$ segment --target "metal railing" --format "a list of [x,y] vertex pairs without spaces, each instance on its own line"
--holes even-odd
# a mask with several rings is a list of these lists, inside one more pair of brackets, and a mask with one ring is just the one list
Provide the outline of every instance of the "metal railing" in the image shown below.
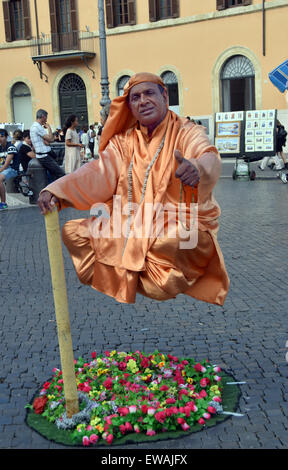
[[93,33],[85,31],[73,31],[68,33],[60,33],[42,34],[42,38],[33,38],[31,46],[31,57],[40,56],[47,56],[60,53],[67,52],[77,51],[82,52],[95,53],[95,46],[94,42],[95,38]]

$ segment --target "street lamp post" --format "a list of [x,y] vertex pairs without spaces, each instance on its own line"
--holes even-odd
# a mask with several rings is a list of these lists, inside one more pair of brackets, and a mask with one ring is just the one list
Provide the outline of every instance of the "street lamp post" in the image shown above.
[[101,75],[101,82],[100,80],[101,88],[101,99],[100,104],[103,108],[105,105],[110,103],[111,101],[109,97],[109,89],[108,70],[107,57],[106,36],[105,25],[104,4],[104,0],[98,0],[98,8],[99,30],[100,53]]

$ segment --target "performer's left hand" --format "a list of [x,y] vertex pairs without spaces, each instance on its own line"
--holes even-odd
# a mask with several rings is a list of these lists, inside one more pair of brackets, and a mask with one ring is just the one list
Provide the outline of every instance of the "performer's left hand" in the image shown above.
[[177,170],[176,171],[175,176],[180,179],[183,185],[188,185],[194,187],[199,183],[200,179],[200,174],[199,170],[196,165],[197,165],[197,163],[193,163],[187,159],[184,158],[179,150],[175,150],[174,155],[179,165]]

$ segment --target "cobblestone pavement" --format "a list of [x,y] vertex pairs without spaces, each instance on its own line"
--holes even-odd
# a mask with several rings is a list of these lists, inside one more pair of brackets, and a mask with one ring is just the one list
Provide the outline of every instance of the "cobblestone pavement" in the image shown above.
[[[199,360],[207,357],[215,363],[231,371],[237,380],[247,382],[241,386],[242,394],[238,410],[244,417],[232,417],[213,428],[179,439],[146,444],[130,445],[124,448],[162,449],[285,448],[288,444],[288,389],[287,385],[288,365],[285,359],[288,348],[287,312],[288,306],[288,284],[287,273],[288,251],[287,236],[288,228],[287,209],[288,187],[277,181],[234,182],[230,179],[221,179],[214,193],[222,208],[221,225],[219,239],[231,280],[231,288],[224,307],[213,306],[181,295],[174,300],[161,303],[139,296],[135,305],[123,305],[79,283],[66,250],[64,252],[73,342],[76,358],[80,355],[89,358],[92,350],[100,353],[107,349],[129,350],[140,349],[151,353],[156,347],[163,352],[189,356]],[[45,449],[62,447],[46,440],[25,425],[25,406],[51,374],[53,367],[60,367],[58,345],[43,218],[36,207],[4,212],[0,214],[1,239],[0,250],[1,335],[0,350],[1,363],[0,380],[0,447],[16,449]],[[79,212],[69,208],[60,214],[61,222],[79,217]]]

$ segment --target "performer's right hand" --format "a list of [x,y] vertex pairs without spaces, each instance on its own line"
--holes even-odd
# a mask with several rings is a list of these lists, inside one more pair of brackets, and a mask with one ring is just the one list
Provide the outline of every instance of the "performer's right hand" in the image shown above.
[[44,215],[53,210],[55,206],[59,201],[53,194],[46,190],[40,193],[37,203],[40,209],[42,215]]

